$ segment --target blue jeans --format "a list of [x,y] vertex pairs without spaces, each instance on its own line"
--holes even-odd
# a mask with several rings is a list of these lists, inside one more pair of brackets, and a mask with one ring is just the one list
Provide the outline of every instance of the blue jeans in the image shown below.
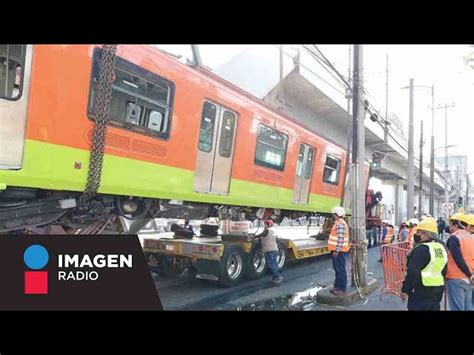
[[267,266],[272,276],[272,280],[277,280],[280,276],[280,274],[277,261],[278,253],[277,251],[270,251],[264,253],[266,261]]
[[446,283],[447,293],[449,305],[450,310],[455,311],[472,311],[472,289],[471,285],[463,280],[459,279],[447,279]]
[[340,252],[336,257],[332,256],[333,268],[335,272],[335,278],[334,287],[340,290],[345,291],[347,286],[347,280],[346,263],[347,253],[343,252]]

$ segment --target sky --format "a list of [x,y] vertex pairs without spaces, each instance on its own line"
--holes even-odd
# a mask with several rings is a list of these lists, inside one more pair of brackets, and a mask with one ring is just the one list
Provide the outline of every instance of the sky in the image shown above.
[[[435,107],[454,103],[454,107],[448,109],[448,145],[458,145],[449,149],[449,154],[466,154],[468,158],[468,172],[474,172],[474,70],[465,65],[464,57],[474,52],[474,48],[467,45],[363,45],[364,86],[369,94],[367,98],[380,113],[385,114],[386,59],[388,53],[389,75],[388,85],[389,89],[388,112],[397,116],[403,122],[405,134],[408,134],[409,90],[401,88],[409,86],[409,79],[414,78],[414,85],[427,86],[435,85]],[[424,155],[429,160],[431,128],[431,88],[415,88],[414,97],[415,147],[419,145],[420,133],[420,121],[424,120],[424,134],[425,138]],[[242,51],[256,45],[199,45],[203,64],[213,69],[221,65]],[[350,45],[317,45],[324,54],[343,75],[347,77],[349,61],[348,51]],[[434,128],[435,148],[445,147],[445,108],[435,110]],[[191,58],[190,45],[165,46],[160,47]],[[436,156],[443,156],[444,149],[436,150]]]

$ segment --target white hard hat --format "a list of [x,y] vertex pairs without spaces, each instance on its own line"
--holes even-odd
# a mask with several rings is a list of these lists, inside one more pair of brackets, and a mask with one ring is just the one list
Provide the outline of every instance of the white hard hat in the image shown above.
[[332,211],[333,214],[337,214],[339,217],[343,217],[345,214],[345,209],[343,207],[337,206],[333,208]]
[[410,219],[410,223],[413,224],[419,225],[417,224],[419,224],[419,220],[415,218],[411,218],[413,219]]

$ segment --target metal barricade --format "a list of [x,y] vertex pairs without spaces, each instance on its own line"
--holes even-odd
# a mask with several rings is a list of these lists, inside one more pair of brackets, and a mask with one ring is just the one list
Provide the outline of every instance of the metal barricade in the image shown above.
[[406,257],[411,249],[409,241],[403,242],[381,245],[381,254],[384,276],[384,285],[380,297],[381,301],[384,294],[394,294],[401,297],[401,288],[406,272]]

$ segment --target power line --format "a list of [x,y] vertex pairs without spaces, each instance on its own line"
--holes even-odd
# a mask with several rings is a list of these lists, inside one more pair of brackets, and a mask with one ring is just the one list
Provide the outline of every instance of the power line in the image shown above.
[[[328,60],[317,46],[313,45],[318,51],[322,57],[310,49],[306,46],[303,46],[312,57],[327,71],[327,68],[323,67],[327,66],[336,73],[339,79],[338,81],[344,87],[352,94],[353,90],[352,86],[347,82],[345,78]],[[376,113],[377,115],[382,121],[377,120],[377,123],[383,128],[382,122],[389,122],[387,118],[382,118],[384,117],[377,108],[372,105],[367,108],[367,112],[372,115],[372,114]],[[309,68],[300,62],[299,65],[300,65],[322,81],[342,95],[347,95],[344,93],[321,77]],[[404,152],[408,153],[408,149],[403,145],[399,142],[399,138],[395,137],[389,130],[388,134],[392,139]],[[362,84],[355,84],[359,89],[363,90],[364,94],[375,100],[375,99]],[[366,103],[359,99],[358,103],[365,106]],[[285,52],[286,55],[292,58],[289,54]]]

